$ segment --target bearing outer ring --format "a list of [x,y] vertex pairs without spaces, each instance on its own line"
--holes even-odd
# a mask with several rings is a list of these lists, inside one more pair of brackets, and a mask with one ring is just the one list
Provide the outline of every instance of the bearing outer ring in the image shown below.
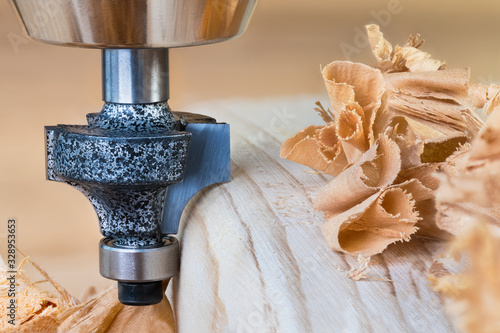
[[175,237],[169,236],[163,237],[163,244],[157,247],[145,248],[128,248],[115,246],[113,238],[109,237],[101,239],[99,248],[100,264],[100,272],[103,277],[122,282],[148,282],[165,280],[177,274],[179,270],[179,262],[180,256],[179,247],[179,243]]

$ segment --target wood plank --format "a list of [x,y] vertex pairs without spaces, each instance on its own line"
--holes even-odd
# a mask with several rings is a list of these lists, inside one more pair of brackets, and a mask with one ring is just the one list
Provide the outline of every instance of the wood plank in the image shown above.
[[453,332],[454,328],[445,316],[442,300],[427,287],[426,273],[434,257],[439,257],[441,242],[417,237],[410,242],[392,245],[382,254],[372,258],[372,276],[390,281],[372,280],[354,281],[346,277],[346,271],[357,265],[356,258],[332,251],[321,236],[322,214],[311,208],[316,192],[329,181],[330,177],[309,172],[307,168],[279,158],[279,148],[285,138],[312,122],[321,123],[311,110],[317,95],[256,102],[247,100],[204,103],[211,108],[194,105],[190,111],[209,114],[232,125],[232,182],[215,186],[200,193],[190,202],[183,216],[179,238],[182,244],[181,273],[175,280],[171,289],[179,332]]

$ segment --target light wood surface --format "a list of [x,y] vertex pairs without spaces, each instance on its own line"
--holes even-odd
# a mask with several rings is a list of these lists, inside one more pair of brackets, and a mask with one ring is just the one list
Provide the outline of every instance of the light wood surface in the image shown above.
[[[60,47],[33,42],[25,37],[8,1],[0,1],[0,254],[6,251],[5,234],[7,218],[15,217],[18,221],[18,245],[76,297],[90,285],[105,289],[111,282],[100,276],[98,269],[98,243],[101,237],[95,212],[86,197],[69,186],[45,180],[44,125],[85,124],[85,113],[100,111],[101,106],[100,51]],[[373,13],[383,13],[394,0],[331,1],[319,0],[263,0],[259,4],[249,27],[242,37],[225,43],[172,50],[170,55],[171,109],[197,112],[191,106],[194,102],[209,108],[215,99],[246,97],[255,107],[262,98],[273,100],[278,96],[292,96],[302,93],[318,95],[326,91],[318,68],[334,60],[345,60],[341,45],[359,45],[361,28],[369,22],[375,22]],[[500,2],[487,0],[468,1],[464,0],[399,0],[403,9],[382,24],[385,36],[392,42],[404,42],[409,33],[420,32],[426,41],[424,47],[438,59],[447,61],[450,67],[470,66],[473,82],[490,82],[500,80],[500,45],[498,41]],[[350,60],[374,63],[367,44]],[[234,105],[232,111],[238,113],[243,105]],[[264,101],[259,106],[271,114]],[[290,99],[277,106],[291,105]],[[264,126],[270,128],[269,117]],[[250,114],[256,110],[246,109]],[[257,122],[258,112],[253,118]]]
[[426,274],[434,258],[438,258],[442,244],[431,239],[415,238],[410,242],[392,245],[382,255],[373,256],[371,276],[377,278],[356,282],[346,277],[346,272],[357,265],[356,258],[335,252],[328,248],[321,233],[322,214],[312,209],[312,202],[317,192],[332,177],[310,172],[310,169],[279,158],[279,148],[284,139],[295,131],[313,123],[321,123],[312,110],[314,95],[294,98],[269,100],[258,103],[247,100],[213,102],[211,108],[201,105],[192,107],[198,112],[205,112],[231,124],[232,138],[232,181],[203,191],[191,201],[183,216],[180,237],[182,246],[181,273],[174,281],[171,293],[179,332],[454,332],[453,328],[444,313],[442,300],[427,287]]

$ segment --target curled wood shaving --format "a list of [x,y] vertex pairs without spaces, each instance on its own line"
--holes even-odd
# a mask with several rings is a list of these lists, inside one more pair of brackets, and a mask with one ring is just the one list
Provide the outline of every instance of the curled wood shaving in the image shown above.
[[[10,282],[5,265],[0,265],[0,332],[50,333],[83,332],[97,332],[101,333],[120,332],[174,332],[174,320],[172,310],[165,296],[160,304],[144,307],[137,307],[125,306],[118,301],[116,287],[112,287],[97,295],[91,295],[92,289],[84,297],[88,299],[82,302],[73,297],[38,265],[26,257],[19,265],[16,276],[16,290],[17,306],[15,327],[8,323],[7,309],[10,299],[7,292]],[[27,263],[31,264],[55,289],[58,295],[54,295],[42,289],[26,275],[22,268]]]
[[404,170],[421,165],[421,156],[424,147],[424,143],[420,138],[413,130],[405,117],[399,116],[394,116],[386,129],[386,134],[396,142],[400,150],[402,158],[404,157],[401,161],[401,169]]
[[412,179],[416,179],[420,181],[424,186],[432,190],[436,190],[439,185],[439,181],[434,174],[441,164],[439,163],[426,163],[424,164],[420,164],[417,166],[413,167],[403,170],[398,174],[398,178],[396,179],[396,183],[401,183]]
[[367,151],[363,155],[358,161],[335,178],[321,191],[314,205],[315,209],[327,212],[331,216],[339,213],[353,206],[353,202],[359,203],[370,196],[376,193],[384,187],[391,185],[400,170],[401,162],[399,149],[396,143],[386,136],[381,136],[377,142]]
[[432,192],[426,188],[416,179],[405,183],[384,188],[353,207],[339,214],[330,217],[323,226],[323,234],[329,246],[335,250],[356,255],[370,256],[381,252],[389,245],[398,241],[409,241],[410,235],[416,232],[416,224],[420,219],[419,215],[415,208],[416,202],[426,200],[432,197]]
[[336,125],[337,126],[336,130],[342,147],[347,159],[348,164],[351,164],[358,160],[368,147],[368,142],[367,142],[363,127],[364,122],[363,119],[363,114],[354,109],[355,110],[347,110],[340,112],[339,119]]
[[322,71],[324,81],[329,95],[335,120],[339,118],[341,113],[347,110],[356,110],[364,119],[363,123],[364,131],[370,143],[373,143],[378,133],[374,133],[373,126],[377,114],[380,108],[385,105],[386,91],[386,84],[380,71],[367,65],[345,61],[334,61],[325,67]]
[[446,64],[441,61],[432,59],[431,55],[419,49],[423,45],[423,40],[419,40],[419,34],[416,37],[410,36],[406,44],[402,47],[397,45],[393,48],[391,44],[384,38],[382,33],[377,25],[372,24],[366,26],[368,37],[373,54],[377,60],[380,67],[384,72],[401,72],[405,71],[418,72],[425,72],[441,70],[445,68]]
[[285,141],[281,148],[280,156],[295,162],[334,176],[339,174],[347,165],[347,159],[340,143],[336,135],[335,123],[330,123],[326,126],[311,126],[301,131],[291,138]]

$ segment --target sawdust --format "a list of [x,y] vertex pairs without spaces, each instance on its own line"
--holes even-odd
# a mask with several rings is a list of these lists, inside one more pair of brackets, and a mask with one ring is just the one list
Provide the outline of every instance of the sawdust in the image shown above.
[[356,281],[369,277],[367,275],[369,272],[370,257],[359,255],[358,258],[358,262],[359,266],[351,268],[352,269],[347,272],[347,276],[352,279]]
[[369,256],[358,255],[357,260],[358,266],[353,267],[348,271],[346,272],[346,276],[351,279],[356,281],[365,280],[375,280],[385,282],[395,282],[392,280],[380,277],[369,275],[371,272],[371,268],[370,263],[372,258]]

